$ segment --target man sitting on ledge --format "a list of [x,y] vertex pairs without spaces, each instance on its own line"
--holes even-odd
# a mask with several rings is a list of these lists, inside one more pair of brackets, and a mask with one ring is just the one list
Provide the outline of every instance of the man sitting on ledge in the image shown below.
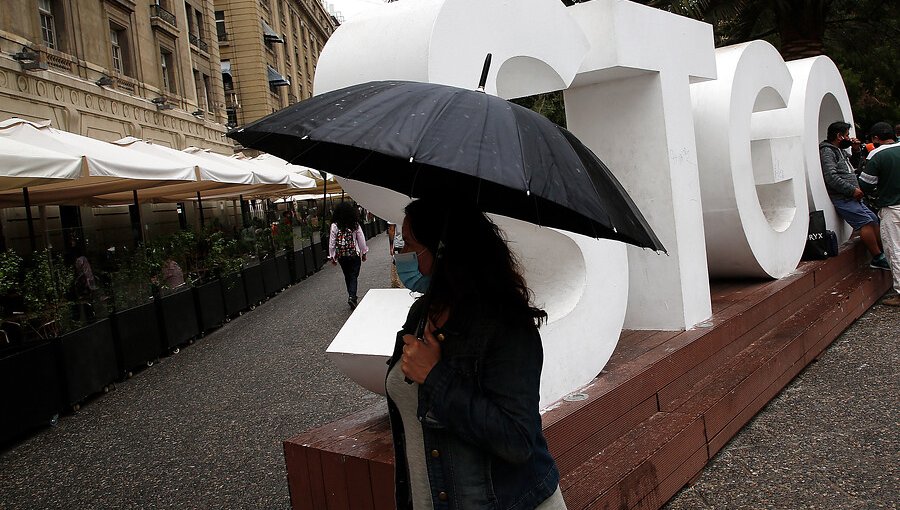
[[831,124],[827,130],[827,139],[819,144],[819,149],[824,181],[830,198],[838,215],[852,227],[854,231],[859,231],[861,240],[873,257],[869,267],[878,269],[891,270],[888,262],[882,252],[882,244],[878,234],[879,218],[861,201],[864,195],[857,178],[844,150],[853,146],[858,152],[861,141],[849,137],[850,124],[839,121]]

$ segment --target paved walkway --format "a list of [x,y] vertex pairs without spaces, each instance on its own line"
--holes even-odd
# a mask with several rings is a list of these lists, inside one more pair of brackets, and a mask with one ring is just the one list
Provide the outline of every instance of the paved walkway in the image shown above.
[[[47,428],[0,455],[0,509],[288,509],[289,504],[281,442],[285,438],[371,405],[379,399],[345,378],[324,358],[324,350],[349,315],[340,269],[330,266],[169,358],[117,385],[116,390],[87,404],[75,415],[64,416],[56,427]],[[832,346],[823,359],[805,372],[716,458],[696,485],[682,492],[670,505],[670,509],[709,508],[749,509],[766,508],[892,508],[898,498],[898,388],[896,342],[900,335],[900,311],[877,305]],[[389,285],[386,235],[370,240],[372,252],[360,275],[360,292]]]

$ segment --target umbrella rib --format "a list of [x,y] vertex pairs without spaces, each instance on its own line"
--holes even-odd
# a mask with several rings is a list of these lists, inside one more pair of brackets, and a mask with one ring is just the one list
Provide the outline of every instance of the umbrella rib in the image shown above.
[[[543,226],[539,209],[536,197],[532,196],[530,188],[530,181],[528,178],[526,170],[526,156],[524,151],[524,147],[519,121],[515,122],[517,138],[519,142],[520,160],[522,163],[522,175],[526,190],[526,200],[530,200],[534,206],[536,222],[537,226]],[[512,114],[515,118],[515,113]]]
[[436,115],[422,128],[419,136],[412,148],[412,154],[410,154],[410,158],[414,159],[420,145],[426,133],[448,109],[450,104],[458,95],[462,91],[454,91],[448,98]]

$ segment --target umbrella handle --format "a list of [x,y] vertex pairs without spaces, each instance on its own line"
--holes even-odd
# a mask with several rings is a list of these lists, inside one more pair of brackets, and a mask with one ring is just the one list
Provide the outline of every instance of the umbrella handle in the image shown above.
[[489,52],[486,56],[483,67],[477,90],[484,91],[486,83],[487,77],[490,67],[492,56]]

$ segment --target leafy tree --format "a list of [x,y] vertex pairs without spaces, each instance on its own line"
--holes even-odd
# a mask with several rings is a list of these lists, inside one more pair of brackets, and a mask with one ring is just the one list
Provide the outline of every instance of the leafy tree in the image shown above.
[[900,17],[892,3],[876,0],[862,0],[851,2],[836,2],[832,0],[636,0],[641,3],[713,24],[716,47],[762,39],[774,44],[786,61],[827,54],[840,69],[850,97],[857,126],[863,130],[877,121],[900,121],[900,81],[896,77],[900,56],[895,42],[900,36]]

